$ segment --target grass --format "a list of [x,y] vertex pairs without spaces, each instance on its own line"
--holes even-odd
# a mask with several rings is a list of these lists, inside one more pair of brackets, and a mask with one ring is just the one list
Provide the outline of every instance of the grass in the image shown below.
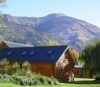
[[[54,85],[53,87],[100,87],[100,80],[99,82],[95,82],[94,79],[80,78],[75,78],[75,82],[71,83],[61,83],[58,85]],[[53,86],[47,85],[43,86],[45,85],[32,86],[22,86],[11,83],[0,83],[0,87],[51,87]]]

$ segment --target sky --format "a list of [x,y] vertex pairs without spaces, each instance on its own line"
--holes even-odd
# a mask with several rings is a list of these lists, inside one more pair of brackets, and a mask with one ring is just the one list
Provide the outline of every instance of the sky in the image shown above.
[[66,14],[66,16],[68,16],[83,20],[93,24],[99,27],[100,27],[100,0],[7,0],[6,5],[5,7],[1,7],[0,9],[2,12],[2,13],[6,14],[10,14],[14,16],[20,16],[35,17],[40,17],[45,16],[49,14],[55,13],[59,13]]

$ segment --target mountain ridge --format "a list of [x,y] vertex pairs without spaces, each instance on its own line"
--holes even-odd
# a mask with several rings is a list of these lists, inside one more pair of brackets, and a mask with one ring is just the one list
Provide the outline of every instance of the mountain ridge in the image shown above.
[[[26,32],[29,32],[30,29],[31,31],[30,33],[34,34],[35,33],[33,32],[38,33],[36,32],[41,33],[43,32],[44,33],[43,36],[46,32],[47,35],[50,35],[50,37],[49,37],[45,35],[46,40],[44,42],[47,40],[48,42],[48,39],[53,40],[57,42],[62,45],[63,44],[69,44],[79,49],[80,50],[82,50],[84,48],[84,44],[88,43],[89,42],[96,37],[97,38],[99,38],[100,36],[100,28],[94,25],[89,23],[82,20],[77,19],[72,17],[67,16],[64,14],[60,14],[54,13],[56,14],[50,14],[46,16],[42,17],[18,17],[6,14],[4,14],[3,20],[2,20],[5,25],[6,25],[8,30],[12,30],[9,28],[13,28],[13,32],[11,33],[16,32],[17,28],[20,32],[19,33],[24,31],[24,34],[25,32],[24,30],[26,29]],[[44,39],[41,35],[37,36],[39,34],[35,34],[36,35],[37,42],[39,42],[38,45],[41,45],[42,41],[38,41],[38,38],[42,37],[41,38],[41,39],[43,38]],[[56,39],[50,39],[50,38],[52,36]],[[34,42],[30,42],[28,43],[34,44]],[[31,36],[34,38],[36,37],[33,35]],[[5,31],[8,36],[9,36],[6,31]],[[6,39],[7,36],[5,35],[6,40],[7,38]],[[27,38],[29,37],[26,34]],[[26,37],[24,36],[26,35],[22,36],[22,37]],[[29,27],[29,31],[28,29]],[[30,35],[29,33],[28,35]],[[47,37],[49,38],[46,38]]]

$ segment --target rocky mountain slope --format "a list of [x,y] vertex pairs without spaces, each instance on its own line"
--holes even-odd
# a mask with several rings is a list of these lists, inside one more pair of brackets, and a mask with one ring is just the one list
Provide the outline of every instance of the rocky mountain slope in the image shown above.
[[25,43],[34,44],[35,46],[42,45],[49,45],[47,44],[46,44],[49,40],[54,41],[58,44],[68,44],[77,48],[80,50],[84,48],[84,45],[96,37],[97,38],[99,38],[100,36],[100,28],[96,26],[81,20],[67,16],[63,14],[52,14],[42,17],[16,17],[11,15],[5,14],[3,18],[3,22],[6,26],[6,28],[3,34],[3,31],[0,32],[0,34],[2,34],[4,35],[6,40],[14,41],[16,42]]

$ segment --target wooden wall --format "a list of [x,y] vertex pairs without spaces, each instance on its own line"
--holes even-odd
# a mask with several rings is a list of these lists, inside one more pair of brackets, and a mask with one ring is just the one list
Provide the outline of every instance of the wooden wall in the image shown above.
[[[34,74],[34,72],[38,74],[39,72],[41,75],[50,76],[55,76],[55,69],[54,71],[55,67],[55,62],[30,62],[31,66],[31,70]],[[23,62],[19,62],[21,68]],[[10,65],[12,66],[14,62],[11,62]]]
[[78,78],[83,77],[83,73],[81,68],[75,68],[74,70],[74,74],[75,78]]
[[54,69],[55,65],[54,67],[55,63],[53,62],[32,62],[31,64],[31,68],[32,72],[39,73],[46,76],[54,76]]
[[68,50],[67,50],[65,54],[67,59],[68,59],[69,63],[67,67],[65,67],[69,69],[67,70],[71,70],[74,69],[75,62],[74,64],[74,62],[71,55],[70,54]]
[[75,63],[74,62],[71,55],[70,56],[69,50],[66,50],[65,54],[64,52],[63,54],[57,62],[56,65],[56,77],[58,80],[63,82],[74,81],[74,78],[73,73],[74,75],[73,71]]
[[78,78],[84,78],[82,77],[86,78],[90,78],[90,72],[89,71],[85,71],[85,69],[83,68],[74,68],[75,77]]

